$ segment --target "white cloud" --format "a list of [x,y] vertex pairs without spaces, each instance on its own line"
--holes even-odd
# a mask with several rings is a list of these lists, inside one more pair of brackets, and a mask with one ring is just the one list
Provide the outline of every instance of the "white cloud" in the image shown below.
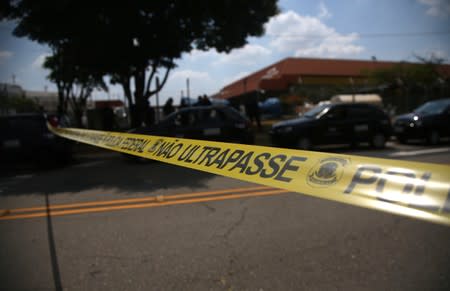
[[[175,69],[171,74],[168,79],[167,83],[162,90],[159,95],[159,104],[164,104],[169,97],[174,98],[175,104],[179,104],[180,100],[180,95],[187,96],[187,86],[186,81],[189,77],[189,95],[191,98],[195,98],[199,95],[207,94],[211,94],[217,90],[216,83],[212,78],[208,72],[192,70],[188,69],[184,70],[180,69]],[[151,104],[155,105],[156,99],[155,97],[151,97],[150,100]]]
[[207,58],[215,57],[217,58],[219,54],[217,52],[215,49],[211,49],[207,51],[205,51],[194,49],[183,57],[190,61],[198,61],[203,60]]
[[329,12],[329,11],[325,4],[322,2],[320,2],[318,7],[319,11],[318,18],[324,19],[329,18],[333,15]]
[[0,63],[3,63],[4,60],[8,59],[13,56],[13,53],[9,51],[0,51]]
[[446,17],[450,16],[450,1],[448,0],[418,0],[418,2],[427,6],[428,6],[428,8],[426,12],[427,15],[433,16],[437,16]]
[[269,49],[259,45],[250,44],[246,44],[244,47],[231,50],[228,54],[226,53],[218,53],[215,49],[211,49],[207,51],[203,51],[194,49],[190,53],[185,56],[187,61],[194,62],[208,62],[213,65],[253,65],[258,63],[261,58],[271,55],[271,51]]
[[32,66],[32,68],[39,69],[41,69],[43,66],[44,62],[46,58],[47,57],[51,55],[47,53],[45,53],[40,55],[33,61]]
[[263,46],[258,45],[246,44],[244,47],[232,50],[229,54],[221,53],[220,52],[218,60],[213,63],[216,65],[252,65],[260,62],[262,58],[271,55],[271,51]]
[[167,81],[174,82],[180,82],[182,81],[184,85],[188,77],[190,80],[194,80],[203,82],[207,82],[212,80],[210,76],[207,72],[203,72],[190,70],[178,70],[173,73],[173,74],[169,76],[169,80]]
[[364,47],[360,46],[354,43],[360,38],[354,33],[345,35],[337,32],[332,28],[325,25],[318,17],[304,16],[300,15],[293,11],[287,11],[271,19],[266,26],[267,35],[273,38],[270,45],[278,51],[292,53],[296,56],[321,57],[337,57],[354,56],[364,51]]

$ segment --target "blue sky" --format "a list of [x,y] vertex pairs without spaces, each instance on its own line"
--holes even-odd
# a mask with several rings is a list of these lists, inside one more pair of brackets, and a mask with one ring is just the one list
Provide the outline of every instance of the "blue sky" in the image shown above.
[[[415,60],[414,55],[427,56],[434,55],[450,61],[450,0],[373,0],[307,1],[283,0],[278,3],[282,12],[267,23],[265,36],[258,38],[249,38],[248,44],[227,54],[220,54],[213,50],[205,52],[194,50],[177,61],[178,67],[172,71],[167,84],[160,94],[161,102],[172,95],[177,102],[182,90],[186,93],[186,78],[190,78],[190,94],[193,98],[200,94],[212,94],[217,92],[225,85],[246,75],[287,57],[309,57],[369,60],[373,55],[379,60]],[[48,90],[55,91],[56,87],[45,78],[48,72],[41,67],[44,57],[50,53],[48,48],[26,39],[14,38],[11,33],[14,24],[5,22],[0,24],[0,82],[11,82],[14,74],[16,83],[28,90],[43,90],[46,85]],[[109,96],[113,98],[123,98],[122,89],[117,86],[111,86]],[[94,98],[107,98],[107,93],[95,92]]]

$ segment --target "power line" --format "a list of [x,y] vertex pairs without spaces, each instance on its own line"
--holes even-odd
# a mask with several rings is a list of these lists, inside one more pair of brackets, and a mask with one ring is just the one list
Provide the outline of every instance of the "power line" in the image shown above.
[[442,35],[446,35],[450,34],[450,31],[430,31],[426,32],[404,32],[382,33],[358,33],[354,32],[346,34],[338,35],[334,36],[314,35],[292,34],[282,34],[284,33],[277,34],[269,33],[265,35],[270,37],[297,38],[308,39],[312,39],[333,38],[338,38],[347,37],[350,35],[354,35],[360,38],[374,38],[397,37],[416,37],[425,36]]

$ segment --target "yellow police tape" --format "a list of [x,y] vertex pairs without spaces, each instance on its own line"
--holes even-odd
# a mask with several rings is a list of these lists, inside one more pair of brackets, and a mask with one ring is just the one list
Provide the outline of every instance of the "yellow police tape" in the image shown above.
[[134,134],[67,128],[53,128],[49,126],[50,130],[57,135],[76,141],[141,157],[251,182],[284,189],[316,197],[407,216],[450,226],[450,167],[443,165],[372,158],[356,156],[238,144]]

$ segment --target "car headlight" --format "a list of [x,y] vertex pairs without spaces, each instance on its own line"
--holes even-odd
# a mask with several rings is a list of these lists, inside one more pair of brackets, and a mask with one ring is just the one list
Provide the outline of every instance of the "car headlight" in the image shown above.
[[422,120],[418,118],[420,117],[416,115],[416,116],[413,117],[415,127],[416,126],[422,126]]
[[292,126],[289,126],[285,127],[281,127],[275,130],[278,132],[281,133],[288,133],[292,131],[293,127]]

